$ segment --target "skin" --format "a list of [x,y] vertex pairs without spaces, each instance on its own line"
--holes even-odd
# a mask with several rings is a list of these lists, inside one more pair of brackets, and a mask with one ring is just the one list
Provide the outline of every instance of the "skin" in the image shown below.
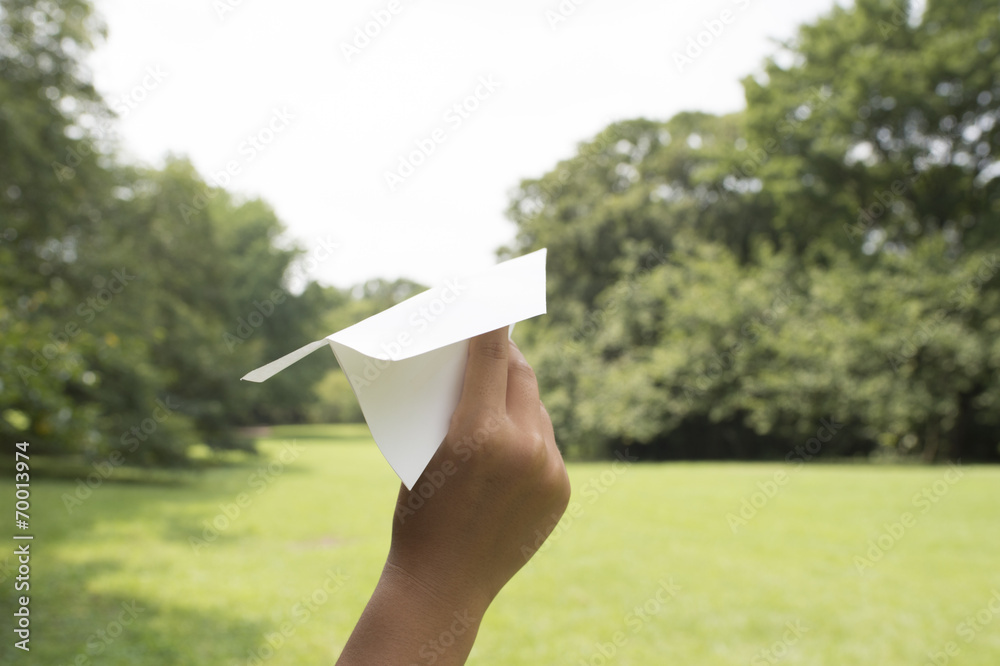
[[[446,666],[465,664],[485,612],[505,584],[522,568],[539,544],[539,535],[547,537],[568,505],[571,484],[556,444],[551,421],[541,402],[534,372],[515,345],[507,339],[507,327],[471,339],[462,395],[444,441],[412,492],[401,486],[394,516],[390,549],[379,582],[338,661],[339,666],[423,664]],[[431,497],[410,497],[418,490],[435,470],[451,471],[443,477],[439,474]]]

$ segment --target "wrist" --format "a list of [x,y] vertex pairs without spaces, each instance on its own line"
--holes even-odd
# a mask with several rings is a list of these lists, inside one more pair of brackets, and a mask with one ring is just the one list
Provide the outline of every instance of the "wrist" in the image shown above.
[[357,664],[384,664],[392,666],[431,663],[441,666],[454,666],[464,664],[473,644],[487,605],[479,595],[453,589],[449,586],[431,587],[432,583],[423,581],[389,559],[386,563],[371,599],[338,662],[342,666]]
[[450,631],[453,622],[459,619],[466,629],[471,629],[471,635],[474,637],[491,600],[477,590],[451,581],[424,580],[414,573],[393,561],[391,555],[385,565],[378,585],[393,601],[406,607],[415,614],[425,618],[427,624],[441,625],[447,623]]
[[495,596],[487,580],[488,576],[477,567],[469,566],[469,562],[460,560],[448,561],[438,553],[432,555],[422,551],[413,552],[392,544],[381,577],[389,585],[429,608],[442,612],[459,608],[469,610],[482,618]]

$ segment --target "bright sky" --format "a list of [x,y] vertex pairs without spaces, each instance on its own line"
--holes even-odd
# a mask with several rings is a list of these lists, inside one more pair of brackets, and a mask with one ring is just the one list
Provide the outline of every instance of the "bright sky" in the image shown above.
[[[288,237],[311,249],[332,241],[339,245],[330,259],[313,263],[312,278],[342,287],[375,277],[407,277],[429,285],[494,264],[496,248],[512,241],[516,229],[503,215],[509,192],[523,178],[540,176],[612,121],[640,117],[664,120],[685,109],[727,113],[745,106],[739,79],[755,70],[779,40],[793,36],[796,26],[830,10],[835,0],[706,0],[699,2],[648,0],[507,0],[501,4],[451,0],[370,0],[360,3],[285,0],[95,0],[109,27],[109,37],[90,61],[97,87],[123,116],[118,127],[128,156],[158,166],[167,152],[188,155],[205,178],[226,182],[231,190],[268,200],[288,229]],[[680,71],[674,57],[690,48],[689,38],[706,44]],[[420,163],[409,173],[399,160]],[[405,176],[387,183],[386,172]]]

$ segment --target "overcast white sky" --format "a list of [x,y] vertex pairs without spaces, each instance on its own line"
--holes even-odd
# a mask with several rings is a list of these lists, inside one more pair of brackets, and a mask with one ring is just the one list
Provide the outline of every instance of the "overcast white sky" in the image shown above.
[[[638,117],[664,120],[681,110],[732,111],[745,106],[739,81],[775,49],[772,39],[793,36],[796,26],[830,10],[835,0],[705,0],[701,2],[650,0],[508,0],[491,4],[450,0],[376,0],[352,3],[287,0],[95,0],[109,27],[109,38],[90,60],[97,87],[122,114],[119,129],[128,156],[158,166],[167,152],[188,155],[206,179],[235,165],[228,189],[267,200],[288,228],[288,236],[310,249],[322,239],[339,243],[335,256],[318,264],[311,277],[342,288],[373,277],[406,277],[428,284],[494,264],[496,248],[512,240],[516,229],[503,215],[509,190],[522,178],[540,176],[612,121]],[[384,173],[399,170],[400,158],[417,149],[417,142],[434,143],[434,152],[393,190]],[[702,31],[703,52],[679,72],[675,60]],[[358,52],[344,53],[374,16],[384,23]],[[475,109],[459,115],[452,107],[478,92],[481,99],[468,101]],[[493,90],[479,84],[492,79]]]

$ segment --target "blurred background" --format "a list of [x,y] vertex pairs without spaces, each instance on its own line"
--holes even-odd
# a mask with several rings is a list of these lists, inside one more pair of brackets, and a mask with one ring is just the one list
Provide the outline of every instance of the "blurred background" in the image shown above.
[[[438,281],[547,246],[549,314],[517,326],[575,482],[577,505],[485,624],[474,663],[997,663],[1000,653],[997,495],[1000,454],[1000,4],[996,0],[698,3],[519,2],[476,8],[445,1],[330,8],[238,0],[145,3],[3,0],[0,4],[0,422],[6,493],[13,507],[14,442],[30,442],[37,598],[32,653],[0,646],[9,663],[329,663],[335,658],[376,579],[385,550],[395,479],[372,445],[353,394],[331,355],[317,354],[260,385],[238,381],[245,372],[406,299]],[[12,557],[3,564],[4,618],[14,609]],[[665,603],[656,593],[672,577],[689,600]]]

